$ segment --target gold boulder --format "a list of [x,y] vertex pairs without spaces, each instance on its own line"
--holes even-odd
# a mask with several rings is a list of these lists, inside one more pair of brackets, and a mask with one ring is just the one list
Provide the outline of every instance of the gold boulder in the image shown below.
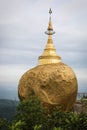
[[78,86],[77,84],[77,80],[75,75],[73,71],[70,67],[65,64],[61,62],[60,63],[52,64],[40,65],[33,68],[29,70],[25,73],[24,73],[19,82],[18,89],[18,93],[20,100],[28,99],[31,96],[38,96],[42,103],[45,103],[53,106],[57,106],[57,105],[62,107],[62,109],[66,111],[72,109],[74,103],[76,99]]

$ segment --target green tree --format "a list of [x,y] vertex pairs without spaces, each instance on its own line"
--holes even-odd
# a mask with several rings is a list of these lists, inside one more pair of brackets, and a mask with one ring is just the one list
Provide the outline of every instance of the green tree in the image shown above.
[[9,126],[8,128],[9,124],[8,121],[6,119],[2,118],[0,118],[0,130],[8,130]]
[[37,97],[31,97],[30,99],[20,102],[18,106],[16,115],[14,123],[13,123],[11,128],[13,128],[9,130],[87,130],[87,114],[82,113],[77,115],[72,112],[64,112],[60,109],[62,108],[57,107],[52,111],[50,112],[52,113],[47,113],[49,110],[44,109],[41,103]]
[[21,121],[26,123],[26,126],[23,126],[23,129],[26,130],[33,130],[36,124],[38,126],[42,124],[45,119],[45,115],[44,117],[45,113],[44,115],[44,110],[41,104],[41,103],[37,97],[33,97],[29,98],[29,100],[25,100],[19,103],[17,110],[16,117],[15,123],[16,121],[17,123],[20,119]]
[[42,125],[37,126],[37,124],[34,128],[34,130],[42,130]]
[[53,130],[63,130],[60,126],[59,128],[54,127]]
[[23,127],[26,125],[25,122],[24,122],[20,120],[19,121],[14,123],[10,126],[9,125],[9,130],[23,130]]
[[65,116],[64,123],[65,124],[64,127],[61,127],[65,130],[87,130],[87,115],[86,114],[82,114],[82,113],[77,115],[71,112],[66,112],[64,116]]

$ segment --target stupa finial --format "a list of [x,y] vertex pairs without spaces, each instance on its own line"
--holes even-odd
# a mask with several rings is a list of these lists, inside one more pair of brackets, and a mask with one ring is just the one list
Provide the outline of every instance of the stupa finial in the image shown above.
[[50,15],[48,27],[46,32],[44,33],[48,35],[53,35],[55,32],[53,30],[51,18],[52,11],[50,7],[49,13]]
[[51,16],[52,12],[51,8],[50,7],[49,13]]

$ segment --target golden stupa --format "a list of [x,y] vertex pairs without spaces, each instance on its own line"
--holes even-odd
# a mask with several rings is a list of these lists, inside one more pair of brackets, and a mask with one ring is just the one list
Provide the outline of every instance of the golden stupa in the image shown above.
[[[51,17],[50,15],[49,24],[48,26],[48,30],[49,31],[45,32],[48,36],[48,40],[47,43],[46,48],[45,48],[43,53],[42,56],[39,57],[39,65],[48,64],[57,63],[61,62],[61,57],[57,55],[56,51],[53,44],[52,35],[56,32],[53,32],[52,22],[51,21]],[[51,8],[49,12],[51,16],[52,11],[51,12]]]
[[72,69],[61,61],[61,57],[57,55],[56,51],[53,44],[52,36],[55,32],[53,30],[51,19],[51,14],[52,12],[50,8],[49,12],[50,16],[49,23],[48,27],[47,32],[45,32],[48,36],[48,40],[46,46],[42,55],[38,57],[39,64],[35,67],[31,69],[24,73],[19,82],[18,89],[18,95],[20,99],[20,100],[24,100],[29,98],[29,97],[34,95],[38,96],[41,101],[44,105],[51,106],[61,106],[63,110],[68,110],[72,109],[74,103],[76,99],[77,93],[78,88],[77,81],[76,77]]

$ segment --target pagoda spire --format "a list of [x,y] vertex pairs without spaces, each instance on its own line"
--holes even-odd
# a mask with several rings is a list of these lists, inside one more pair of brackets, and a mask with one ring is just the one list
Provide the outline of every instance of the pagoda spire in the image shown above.
[[49,13],[50,15],[48,27],[47,31],[44,33],[48,35],[52,35],[56,32],[53,32],[53,29],[51,19],[51,17],[52,11],[50,7]]
[[49,13],[50,15],[48,27],[46,32],[44,33],[48,35],[48,40],[46,46],[42,55],[41,56],[40,55],[38,59],[39,61],[39,65],[50,64],[54,63],[58,63],[61,62],[61,57],[57,55],[56,51],[53,44],[52,35],[56,33],[53,31],[53,29],[51,19],[51,17],[52,11],[50,7]]

